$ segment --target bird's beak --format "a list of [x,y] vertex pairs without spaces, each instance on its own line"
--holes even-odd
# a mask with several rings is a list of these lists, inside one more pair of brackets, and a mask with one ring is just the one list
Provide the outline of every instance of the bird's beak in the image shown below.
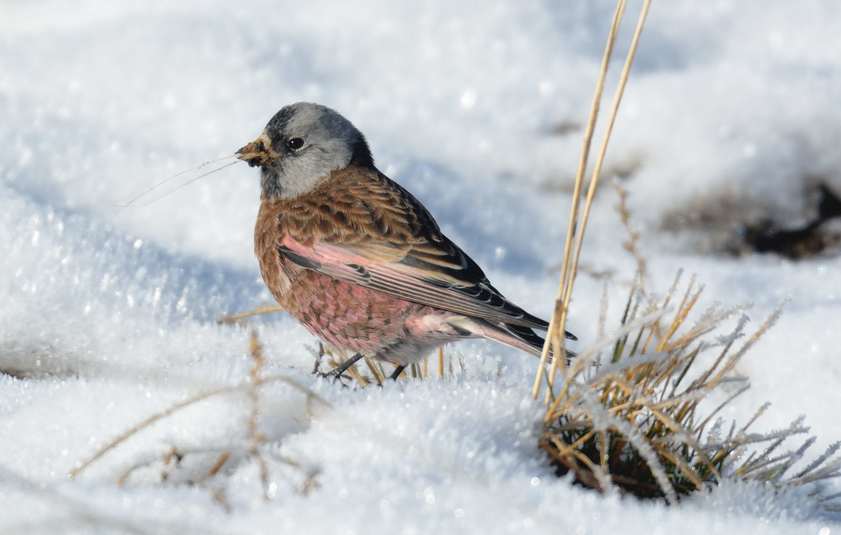
[[252,167],[257,166],[264,166],[279,158],[281,156],[272,149],[270,140],[265,132],[252,141],[235,152],[237,158],[246,162]]

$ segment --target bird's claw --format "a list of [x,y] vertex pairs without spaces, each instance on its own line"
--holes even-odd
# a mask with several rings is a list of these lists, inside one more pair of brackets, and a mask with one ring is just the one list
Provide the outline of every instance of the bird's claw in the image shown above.
[[332,377],[334,382],[339,381],[344,386],[348,386],[341,382],[342,379],[350,379],[344,375],[344,372],[351,368],[354,364],[363,358],[362,354],[357,353],[330,371],[325,373],[320,372],[319,369],[320,359],[317,361],[316,366],[313,371],[314,374],[326,379]]
[[331,378],[333,383],[337,382],[341,382],[345,379],[349,379],[339,368],[335,368],[327,372],[319,371],[314,374],[321,378],[326,380]]

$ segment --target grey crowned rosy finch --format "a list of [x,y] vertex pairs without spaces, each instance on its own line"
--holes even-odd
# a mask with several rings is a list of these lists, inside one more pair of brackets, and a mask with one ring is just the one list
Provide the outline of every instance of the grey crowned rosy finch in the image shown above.
[[480,267],[442,232],[429,212],[415,197],[376,168],[364,136],[353,124],[334,110],[317,104],[297,103],[282,108],[268,123],[257,139],[238,150],[237,157],[261,169],[261,203],[255,229],[255,251],[265,283],[280,305],[316,336],[335,349],[355,354],[346,364],[367,355],[396,365],[395,378],[405,365],[418,361],[443,343],[469,338],[486,338],[539,355],[544,339],[533,330],[547,330],[548,324],[507,300],[489,281]]

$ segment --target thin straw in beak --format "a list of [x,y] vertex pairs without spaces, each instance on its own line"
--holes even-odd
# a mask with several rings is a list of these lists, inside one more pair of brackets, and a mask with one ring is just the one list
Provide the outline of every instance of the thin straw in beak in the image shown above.
[[281,156],[271,149],[271,145],[267,136],[263,133],[256,139],[237,150],[235,154],[237,158],[246,162],[252,167],[257,166],[262,166],[267,164],[273,160]]

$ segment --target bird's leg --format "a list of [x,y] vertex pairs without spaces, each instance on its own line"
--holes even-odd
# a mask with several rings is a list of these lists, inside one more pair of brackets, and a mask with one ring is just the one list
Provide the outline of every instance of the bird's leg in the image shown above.
[[315,360],[314,365],[312,372],[313,375],[320,375],[320,366],[325,353],[324,347],[322,342],[319,342],[318,353]]
[[393,372],[390,377],[391,380],[396,381],[406,367],[405,365],[398,365]]
[[334,381],[341,378],[343,373],[357,362],[363,358],[363,356],[360,352],[353,355],[353,356],[346,360],[340,365],[329,372],[321,376],[328,377],[332,376],[334,379]]

